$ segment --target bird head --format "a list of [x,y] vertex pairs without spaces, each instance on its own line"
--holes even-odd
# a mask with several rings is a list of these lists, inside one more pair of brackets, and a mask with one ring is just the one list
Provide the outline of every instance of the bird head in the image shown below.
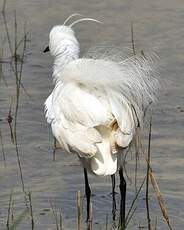
[[74,32],[72,28],[64,25],[57,25],[52,28],[49,35],[49,45],[46,51],[50,51],[51,55],[55,56],[63,55],[69,47],[79,47],[79,45]]
[[80,16],[80,14],[72,14],[67,18],[63,24],[64,25],[58,25],[53,27],[50,32],[49,37],[49,46],[47,46],[43,52],[45,53],[46,52],[50,51],[51,55],[56,56],[57,56],[64,53],[66,50],[66,46],[67,48],[71,45],[72,46],[80,47],[79,46],[77,39],[76,39],[74,31],[72,27],[78,23],[84,21],[92,21],[96,22],[101,23],[101,22],[95,19],[89,18],[82,18],[75,21],[68,25],[66,25],[69,20],[73,17],[76,16]]

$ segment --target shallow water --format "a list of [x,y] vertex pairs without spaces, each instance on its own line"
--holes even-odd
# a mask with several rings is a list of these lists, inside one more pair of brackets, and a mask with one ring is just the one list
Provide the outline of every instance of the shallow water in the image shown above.
[[[184,5],[183,1],[160,0],[152,1],[141,0],[137,1],[116,1],[110,0],[98,1],[82,0],[76,1],[42,0],[8,0],[6,14],[10,32],[10,37],[13,38],[13,19],[14,11],[17,10],[17,19],[20,26],[19,33],[25,21],[27,22],[28,38],[25,64],[24,64],[22,81],[30,97],[21,90],[20,105],[18,115],[17,135],[25,187],[32,192],[33,212],[35,220],[35,229],[56,229],[54,218],[50,209],[50,201],[63,213],[64,229],[76,229],[76,193],[79,189],[83,194],[83,171],[76,157],[57,150],[55,163],[52,159],[52,136],[44,118],[43,109],[43,103],[53,88],[52,84],[51,73],[52,58],[47,54],[42,53],[48,41],[48,35],[50,28],[54,25],[62,23],[66,17],[75,12],[98,19],[105,22],[103,26],[93,23],[84,23],[75,27],[76,34],[80,42],[82,53],[92,45],[106,41],[120,46],[131,47],[131,38],[130,23],[134,22],[134,35],[136,50],[151,50],[156,48],[161,62],[161,76],[168,81],[158,103],[154,108],[154,115],[152,145],[152,165],[168,209],[171,224],[175,230],[182,230],[184,225],[184,184],[183,167],[184,131],[183,127],[184,121],[184,90],[183,69],[184,57],[183,52],[184,44],[183,40],[184,34],[183,24],[184,20]],[[0,149],[0,229],[5,229],[7,217],[9,197],[12,189],[14,190],[14,209],[15,217],[25,209],[24,195],[22,191],[15,148],[10,139],[10,133],[8,125],[4,119],[8,114],[11,96],[15,95],[15,80],[8,63],[3,63],[3,71],[8,87],[0,80],[0,120],[0,127],[2,134],[7,167],[4,167],[3,156]],[[111,198],[110,193],[111,189],[110,178],[102,178],[90,176],[91,187],[94,194],[93,201],[94,229],[104,229],[106,216],[111,222]],[[136,211],[128,229],[138,229],[138,225],[146,228],[145,192],[142,191],[139,198]],[[150,205],[152,224],[157,217],[157,229],[168,229],[162,219],[161,213],[154,194],[151,188],[150,195]],[[127,171],[132,183],[128,179],[127,206],[129,206],[134,196],[134,176],[135,158],[130,153],[127,164]],[[140,156],[138,179],[139,186],[145,174],[145,160]],[[6,37],[4,27],[3,18],[1,17],[0,26],[1,30],[0,39],[1,45]],[[3,60],[11,60],[7,42],[3,43],[4,51]],[[17,229],[30,229],[30,219],[25,219]],[[144,142],[148,141],[146,137]],[[116,189],[118,192],[118,183]]]

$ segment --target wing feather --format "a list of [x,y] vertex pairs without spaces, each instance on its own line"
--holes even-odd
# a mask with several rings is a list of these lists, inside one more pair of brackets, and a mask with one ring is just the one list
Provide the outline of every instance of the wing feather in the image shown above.
[[98,89],[100,91],[104,91],[107,95],[109,91],[114,93],[115,97],[119,98],[122,102],[126,101],[130,107],[131,105],[135,109],[136,115],[139,121],[140,125],[142,125],[143,116],[146,109],[151,103],[156,101],[160,85],[156,75],[152,58],[146,57],[139,55],[128,58],[126,58],[118,62],[110,61],[112,60],[92,59],[87,59],[83,58],[70,62],[64,69],[62,73],[58,79],[66,83],[72,82],[77,84],[81,84],[85,87],[92,90]]
[[100,134],[94,127],[107,122],[108,116],[106,110],[98,98],[76,85],[71,83],[65,84],[58,82],[55,87],[52,93],[47,99],[45,103],[45,108],[47,121],[51,124],[52,130],[54,135],[57,139],[62,147],[66,149],[69,152],[74,151],[78,152],[80,156],[91,157],[98,151],[95,144],[101,142],[102,138]]
[[73,123],[78,123],[86,126],[87,127],[93,127],[98,125],[99,124],[105,123],[108,118],[107,113],[104,107],[97,97],[89,93],[75,84],[71,83],[65,84],[64,86],[58,82],[54,91],[53,96],[53,103],[52,101],[54,112],[57,120],[60,116],[60,113],[63,113],[64,117],[69,121]]

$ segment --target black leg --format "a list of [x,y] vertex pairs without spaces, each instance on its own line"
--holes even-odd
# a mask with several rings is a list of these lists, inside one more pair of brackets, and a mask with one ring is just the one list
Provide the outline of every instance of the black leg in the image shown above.
[[85,186],[85,191],[87,203],[87,223],[89,221],[90,215],[90,204],[91,194],[91,190],[89,184],[87,172],[86,168],[84,168],[84,172]]
[[126,182],[123,175],[123,169],[121,166],[119,170],[120,182],[120,187],[119,185],[121,198],[120,205],[120,228],[121,230],[125,230],[125,216],[126,200]]
[[112,176],[111,174],[112,188],[112,211],[113,221],[115,221],[116,215],[116,204],[115,193],[116,195],[115,188],[115,174],[113,174]]

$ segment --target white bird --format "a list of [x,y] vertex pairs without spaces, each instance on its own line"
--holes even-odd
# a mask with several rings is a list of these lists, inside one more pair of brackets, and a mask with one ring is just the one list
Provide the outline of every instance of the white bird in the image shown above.
[[[50,50],[50,52],[54,57],[53,75],[55,86],[52,92],[45,102],[45,110],[47,121],[51,126],[53,134],[63,149],[70,153],[77,153],[85,169],[97,175],[114,175],[118,169],[118,157],[122,149],[129,147],[138,126],[142,127],[146,109],[151,103],[156,101],[159,88],[159,81],[155,76],[153,64],[151,58],[140,55],[129,57],[123,57],[121,53],[113,49],[97,49],[90,51],[88,55],[81,58],[79,56],[80,52],[79,43],[74,33],[73,26],[79,22],[89,20],[101,23],[95,19],[87,18],[79,19],[67,26],[66,24],[75,14],[66,19],[64,24],[55,26],[51,29],[49,37],[49,47],[46,48],[45,52]],[[85,171],[86,175],[85,179],[87,179],[87,172]]]

